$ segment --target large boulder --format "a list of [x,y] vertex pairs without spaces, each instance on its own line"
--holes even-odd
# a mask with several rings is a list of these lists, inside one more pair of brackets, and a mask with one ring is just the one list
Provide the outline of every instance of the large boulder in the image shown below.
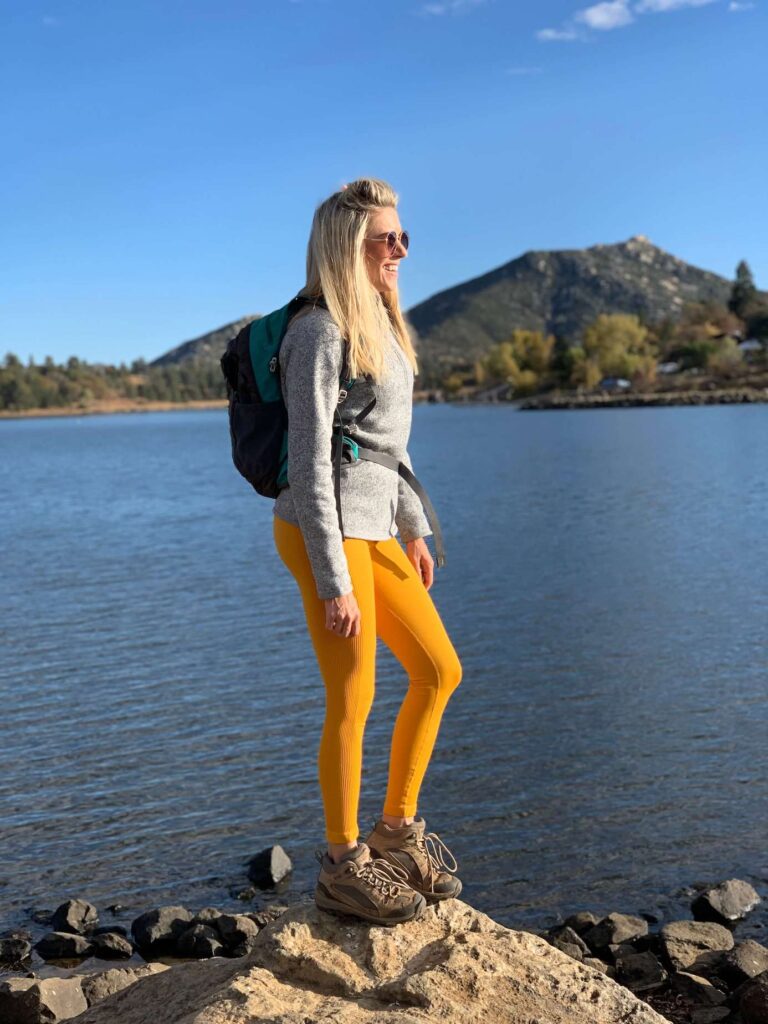
[[255,1024],[259,1021],[281,1024],[330,1019],[339,1024],[382,1024],[440,1020],[442,1024],[482,1019],[499,1024],[522,1024],[537,1020],[553,1024],[666,1024],[666,1019],[600,970],[581,964],[536,934],[506,928],[458,899],[427,907],[421,919],[392,927],[372,925],[351,917],[338,917],[320,911],[313,903],[298,904],[261,929],[249,954],[241,959],[218,958],[176,965],[160,974],[140,980],[76,1017],[77,1024],[144,1024],[162,1011],[163,1024]]

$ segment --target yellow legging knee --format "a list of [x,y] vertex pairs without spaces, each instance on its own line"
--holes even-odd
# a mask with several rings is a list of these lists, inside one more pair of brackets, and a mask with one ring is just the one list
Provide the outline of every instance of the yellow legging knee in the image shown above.
[[299,585],[309,633],[324,683],[326,695],[326,713],[318,751],[318,773],[325,814],[327,840],[332,843],[354,842],[359,836],[358,817],[364,728],[374,697],[376,641],[378,635],[405,668],[410,683],[395,723],[391,742],[388,784],[383,810],[388,815],[409,817],[416,813],[418,793],[434,746],[442,715],[450,695],[462,679],[462,666],[430,595],[396,537],[378,541],[347,537],[343,542],[353,588],[361,614],[360,634],[343,638],[325,627],[325,602],[319,597],[300,528],[273,514],[273,533],[278,554]]

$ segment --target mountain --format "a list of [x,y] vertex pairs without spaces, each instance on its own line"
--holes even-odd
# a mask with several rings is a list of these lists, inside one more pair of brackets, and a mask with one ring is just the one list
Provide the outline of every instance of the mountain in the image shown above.
[[177,346],[153,361],[148,365],[155,366],[171,365],[198,358],[219,360],[230,340],[247,324],[262,314],[254,314],[242,318]]
[[[516,327],[563,335],[573,342],[599,313],[634,313],[651,322],[666,317],[678,319],[685,302],[712,299],[724,304],[730,296],[731,281],[690,265],[651,243],[645,236],[637,235],[621,243],[596,245],[583,249],[529,252],[489,272],[438,293],[407,311],[406,318],[417,335],[416,342],[424,380],[430,371],[456,363],[467,363],[482,355],[490,345],[506,339]],[[155,360],[151,365],[162,365],[199,357],[219,358],[230,338],[255,316],[249,316],[182,344]]]
[[445,290],[409,309],[407,317],[419,337],[418,352],[424,365],[466,363],[483,354],[490,345],[505,340],[516,327],[563,335],[573,342],[585,328],[599,313],[635,313],[649,322],[667,317],[678,319],[685,302],[709,299],[727,303],[732,282],[715,274],[690,265],[651,243],[645,236],[637,235],[622,243],[597,245],[579,250],[531,251],[485,274]]

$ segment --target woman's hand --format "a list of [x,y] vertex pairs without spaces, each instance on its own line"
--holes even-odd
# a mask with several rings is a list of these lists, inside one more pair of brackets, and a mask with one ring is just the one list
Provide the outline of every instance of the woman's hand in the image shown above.
[[346,637],[359,635],[360,627],[361,613],[353,590],[347,594],[325,600],[325,627],[338,635]]
[[406,543],[407,556],[414,566],[427,590],[431,588],[434,576],[434,562],[425,539],[423,538],[416,538]]

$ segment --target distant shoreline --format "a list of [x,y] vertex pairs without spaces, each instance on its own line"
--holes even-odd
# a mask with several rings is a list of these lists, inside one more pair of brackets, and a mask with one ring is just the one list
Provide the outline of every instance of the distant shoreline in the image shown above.
[[542,410],[649,407],[692,406],[763,403],[768,402],[768,388],[741,388],[664,392],[609,394],[568,394],[532,396],[520,402],[519,407],[522,411]]
[[[768,403],[768,388],[740,388],[683,391],[609,394],[603,393],[582,394],[576,393],[543,394],[519,399],[477,397],[467,394],[447,399],[439,395],[438,390],[414,392],[414,404],[483,405],[506,405],[522,411],[576,409],[689,406]],[[123,401],[115,400],[82,408],[76,406],[21,410],[0,410],[0,419],[11,420],[155,412],[226,409],[228,404],[226,398],[183,402],[157,401]]]
[[121,413],[161,412],[170,411],[187,411],[193,409],[214,409],[227,407],[227,399],[215,399],[211,400],[197,400],[185,402],[150,401],[143,402],[113,401],[84,408],[75,406],[20,410],[0,410],[0,419],[50,418],[93,415],[109,415]]

